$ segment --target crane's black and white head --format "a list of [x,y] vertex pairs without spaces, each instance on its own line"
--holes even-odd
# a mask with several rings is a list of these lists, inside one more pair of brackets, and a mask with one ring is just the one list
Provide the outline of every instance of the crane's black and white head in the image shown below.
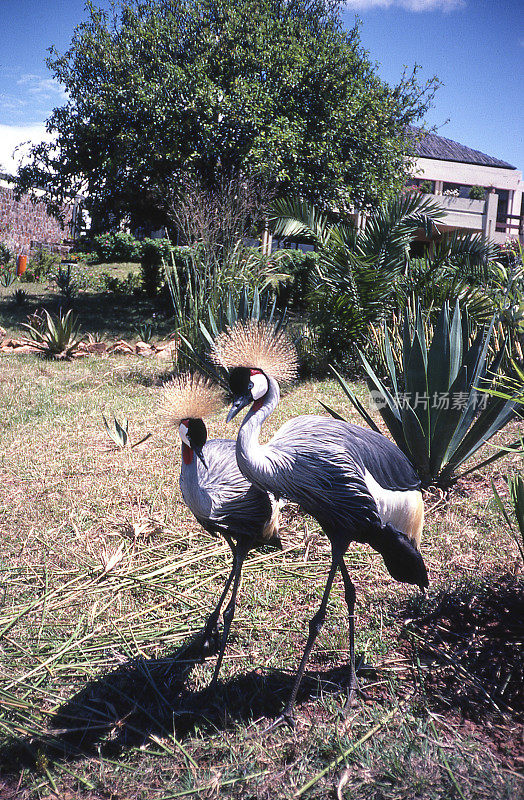
[[207,469],[207,466],[203,452],[203,448],[207,440],[207,430],[205,424],[201,418],[185,418],[180,421],[179,428],[179,434],[183,444],[183,448],[182,452],[184,463],[191,464],[195,453]]
[[273,323],[261,320],[242,320],[219,335],[214,342],[214,360],[229,371],[231,388],[234,398],[234,405],[228,416],[228,421],[245,406],[252,402],[261,404],[269,388],[269,380],[273,379],[279,384],[296,380],[298,364],[296,349],[284,331]]
[[221,389],[206,377],[196,373],[181,373],[163,386],[159,412],[169,424],[177,426],[183,444],[182,449],[184,464],[192,463],[195,453],[205,466],[205,459],[202,451],[207,440],[207,430],[202,418],[215,413],[221,408],[224,402],[224,395]]
[[262,370],[246,367],[237,367],[231,370],[229,378],[230,386],[233,396],[233,404],[227,416],[227,422],[231,421],[242,408],[252,403],[255,410],[262,405],[264,398],[268,391],[269,387],[269,382],[267,377]]

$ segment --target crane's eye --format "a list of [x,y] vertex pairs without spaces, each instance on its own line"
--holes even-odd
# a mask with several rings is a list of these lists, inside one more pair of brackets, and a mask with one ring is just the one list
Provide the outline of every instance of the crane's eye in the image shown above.
[[251,380],[249,386],[250,393],[253,400],[257,400],[262,398],[267,392],[269,387],[267,379],[265,375],[261,373],[258,373],[251,376]]

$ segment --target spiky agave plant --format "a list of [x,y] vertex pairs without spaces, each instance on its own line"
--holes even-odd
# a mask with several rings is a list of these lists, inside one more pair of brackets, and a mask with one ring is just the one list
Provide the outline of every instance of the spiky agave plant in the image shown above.
[[69,359],[83,340],[83,336],[79,335],[79,326],[70,309],[64,316],[61,312],[58,316],[54,318],[45,310],[41,325],[33,325],[29,323],[21,323],[27,331],[32,345],[48,358],[63,359]]
[[[503,348],[492,358],[489,349],[494,319],[487,330],[480,329],[471,338],[467,314],[461,314],[458,302],[451,317],[447,303],[442,309],[434,328],[429,327],[431,341],[427,343],[423,317],[419,307],[414,318],[405,313],[402,352],[397,358],[402,366],[402,372],[398,374],[387,329],[384,333],[385,356],[391,391],[379,379],[366,358],[360,354],[373,400],[396,443],[415,466],[424,485],[435,484],[445,488],[458,480],[457,470],[516,415],[518,400],[484,393],[488,389],[496,388],[503,356]],[[355,407],[373,429],[378,430],[377,425],[341,376],[333,370],[344,391]],[[503,456],[508,449],[499,447],[490,457],[472,469],[477,469]]]

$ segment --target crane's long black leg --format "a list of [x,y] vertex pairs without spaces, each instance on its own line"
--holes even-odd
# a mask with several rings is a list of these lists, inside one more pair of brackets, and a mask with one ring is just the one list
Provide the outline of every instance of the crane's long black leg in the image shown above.
[[348,610],[349,620],[349,638],[350,660],[350,677],[349,682],[346,688],[347,695],[344,707],[344,713],[348,712],[351,705],[351,701],[354,689],[360,690],[356,674],[355,661],[354,628],[355,592],[355,588],[348,573],[343,557],[340,561],[340,568],[344,584],[345,598]]
[[234,615],[236,600],[243,562],[250,548],[247,544],[240,542],[236,547],[234,556],[233,577],[233,585],[231,597],[223,615],[224,624],[219,652],[213,676],[210,684],[210,688],[214,688],[218,680],[218,676],[223,658],[231,625]]
[[338,550],[333,549],[332,554],[332,561],[321,603],[319,609],[310,621],[308,637],[302,658],[296,674],[292,690],[282,715],[275,720],[268,728],[263,731],[263,735],[284,722],[294,728],[293,709],[304,672],[306,664],[314,644],[316,638],[321,629],[325,619],[328,600],[336,572],[342,558],[342,554]]
[[199,638],[202,643],[202,648],[206,648],[206,644],[211,637],[218,637],[218,630],[217,625],[221,609],[235,575],[236,565],[236,558],[237,548],[230,537],[225,537],[233,555],[233,561],[231,570],[219,599],[215,608],[208,617]]

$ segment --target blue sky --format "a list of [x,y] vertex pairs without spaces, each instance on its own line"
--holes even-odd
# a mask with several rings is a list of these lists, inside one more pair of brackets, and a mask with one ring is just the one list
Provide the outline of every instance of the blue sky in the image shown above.
[[[434,107],[427,116],[428,123],[437,126],[440,134],[504,160],[524,171],[524,2],[519,0],[347,0],[343,14],[344,25],[351,28],[357,14],[362,23],[361,39],[381,77],[393,84],[399,81],[404,66],[420,65],[423,80],[436,74],[444,84],[437,94]],[[48,47],[55,45],[60,52],[67,49],[75,26],[86,17],[84,0],[0,0],[0,171],[12,169],[11,153],[16,144],[26,139],[42,139],[44,121],[54,107],[64,102],[64,94],[45,65]],[[108,0],[103,0],[97,5],[108,6]]]

